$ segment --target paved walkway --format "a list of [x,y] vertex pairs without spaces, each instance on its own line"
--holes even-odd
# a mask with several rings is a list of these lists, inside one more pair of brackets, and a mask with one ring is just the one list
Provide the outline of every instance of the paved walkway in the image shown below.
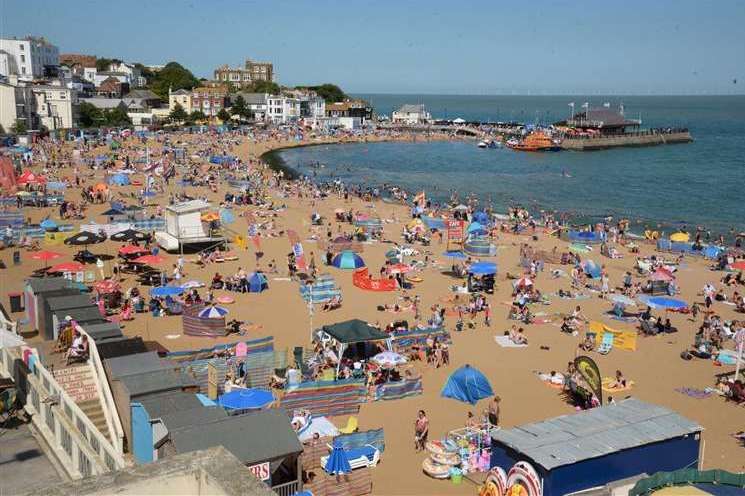
[[16,495],[27,491],[33,487],[44,486],[62,482],[62,480],[50,462],[29,430],[28,425],[22,425],[9,429],[0,429],[0,496]]

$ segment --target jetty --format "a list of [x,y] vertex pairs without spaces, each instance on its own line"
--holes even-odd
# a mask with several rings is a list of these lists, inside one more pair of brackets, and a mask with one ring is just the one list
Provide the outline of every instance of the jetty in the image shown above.
[[580,136],[576,137],[566,137],[561,140],[561,148],[566,150],[583,151],[599,150],[616,147],[636,147],[669,144],[687,143],[694,141],[688,129],[679,129],[661,130],[653,129],[651,130],[615,135]]

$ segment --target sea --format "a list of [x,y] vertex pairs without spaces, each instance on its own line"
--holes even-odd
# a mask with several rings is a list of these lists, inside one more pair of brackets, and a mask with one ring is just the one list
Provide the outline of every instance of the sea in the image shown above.
[[700,227],[731,238],[733,233],[745,231],[745,96],[484,96],[355,94],[371,102],[377,113],[387,115],[404,103],[424,104],[434,118],[486,122],[513,122],[547,124],[566,118],[574,107],[578,112],[586,101],[594,108],[607,104],[616,109],[622,104],[627,118],[642,119],[642,128],[687,127],[694,138],[693,143],[634,148],[619,148],[587,152],[567,151],[539,153],[514,152],[508,149],[480,149],[475,140],[365,143],[313,146],[281,150],[275,154],[290,168],[321,181],[338,178],[349,184],[377,185],[395,184],[416,192],[424,190],[429,198],[439,201],[448,200],[453,191],[462,197],[474,193],[482,204],[503,212],[510,206],[521,205],[536,214],[543,210],[562,212],[579,223],[592,222],[609,216],[630,219],[639,231],[649,227],[668,231]]

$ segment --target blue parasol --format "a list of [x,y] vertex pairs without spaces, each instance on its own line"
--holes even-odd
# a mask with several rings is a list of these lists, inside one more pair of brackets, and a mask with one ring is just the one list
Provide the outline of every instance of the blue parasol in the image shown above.
[[345,451],[339,443],[335,443],[331,455],[330,455],[324,468],[326,472],[332,475],[338,475],[350,473],[352,469]]

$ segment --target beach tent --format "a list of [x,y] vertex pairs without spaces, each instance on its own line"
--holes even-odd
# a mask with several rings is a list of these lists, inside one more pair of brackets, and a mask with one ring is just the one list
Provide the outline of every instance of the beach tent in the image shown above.
[[129,185],[130,181],[128,175],[122,173],[118,173],[110,176],[109,181],[110,184],[121,186]]
[[602,242],[602,237],[600,233],[588,231],[569,231],[568,236],[569,240],[574,242],[589,243],[589,244],[598,243]]
[[451,374],[444,386],[441,392],[441,397],[450,398],[475,405],[479,400],[494,395],[493,390],[487,378],[478,370],[469,365],[465,365]]
[[485,226],[478,222],[472,222],[468,227],[466,231],[468,235],[482,236],[487,234],[487,230]]
[[250,275],[248,282],[249,284],[249,292],[261,292],[269,288],[268,281],[266,277],[262,272],[256,272]]
[[38,185],[46,183],[46,179],[42,176],[39,176],[29,170],[25,170],[18,178],[16,182],[21,185],[29,184],[33,184]]
[[587,259],[581,264],[585,274],[593,279],[599,279],[601,275],[601,267],[597,263],[592,260]]
[[478,211],[473,214],[472,219],[475,222],[477,222],[485,226],[489,224],[490,223],[488,214],[486,212],[482,211]]
[[365,263],[361,257],[352,251],[343,251],[335,256],[332,261],[332,265],[340,269],[355,269],[360,268],[365,266]]
[[491,275],[496,274],[497,270],[497,265],[492,262],[479,262],[472,264],[469,269],[469,273],[475,275]]
[[659,309],[673,310],[677,311],[687,309],[688,305],[684,301],[667,297],[656,296],[652,297],[644,295],[637,298],[643,303],[652,308]]
[[322,331],[343,344],[350,344],[354,343],[375,341],[388,340],[389,336],[376,328],[371,326],[366,322],[359,319],[352,319],[352,320],[324,326],[321,329]]
[[491,257],[497,255],[497,247],[486,238],[472,238],[465,242],[464,246],[464,250],[467,254],[478,257]]

